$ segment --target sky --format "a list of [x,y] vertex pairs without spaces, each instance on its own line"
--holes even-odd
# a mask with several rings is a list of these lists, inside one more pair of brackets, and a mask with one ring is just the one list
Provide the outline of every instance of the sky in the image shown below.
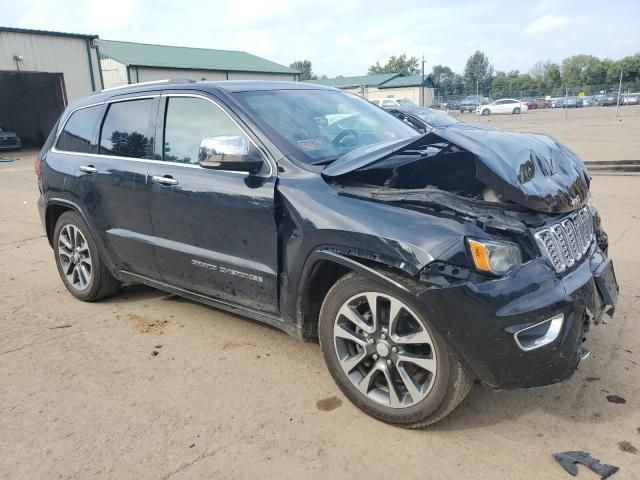
[[418,57],[425,56],[427,73],[435,63],[447,65],[461,74],[467,58],[478,49],[487,54],[495,69],[507,71],[517,69],[526,73],[539,60],[559,61],[568,56],[582,53],[615,59],[640,52],[640,1],[549,0],[513,1],[404,0],[400,2],[372,0],[264,0],[206,1],[182,0],[175,2],[164,0],[0,0],[0,25],[4,26],[95,34],[104,39],[231,50],[243,50],[285,65],[300,59],[312,60],[314,74],[332,76],[366,75],[368,67],[378,61],[383,65],[390,55],[406,54]]

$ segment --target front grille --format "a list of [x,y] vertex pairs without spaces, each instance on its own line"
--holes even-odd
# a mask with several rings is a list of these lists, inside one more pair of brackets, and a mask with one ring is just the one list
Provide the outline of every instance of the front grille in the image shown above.
[[17,143],[17,138],[15,137],[2,137],[4,138],[0,138],[0,145],[16,145]]
[[534,236],[541,252],[552,264],[557,272],[562,272],[571,267],[581,259],[589,249],[594,237],[594,222],[593,217],[588,206],[587,206],[558,222],[536,231]]

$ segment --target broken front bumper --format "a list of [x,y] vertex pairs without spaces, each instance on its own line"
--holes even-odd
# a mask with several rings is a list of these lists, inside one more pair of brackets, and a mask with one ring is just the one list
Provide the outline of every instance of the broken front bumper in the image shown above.
[[[495,387],[508,389],[548,385],[565,380],[573,374],[584,352],[583,341],[590,325],[600,323],[606,312],[612,314],[617,298],[618,287],[611,262],[594,244],[583,260],[569,272],[559,276],[547,262],[541,258],[531,261],[502,278],[477,283],[467,282],[456,286],[429,289],[418,295],[418,299],[424,306],[424,312],[461,359],[480,380]],[[563,317],[559,330],[549,343],[525,349],[515,334],[548,320]]]

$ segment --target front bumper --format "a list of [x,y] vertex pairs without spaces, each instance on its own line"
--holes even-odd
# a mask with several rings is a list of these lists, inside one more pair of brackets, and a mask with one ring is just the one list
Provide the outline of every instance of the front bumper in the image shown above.
[[[574,373],[580,361],[585,335],[591,325],[600,323],[606,309],[612,314],[614,305],[607,305],[607,301],[615,304],[615,298],[602,293],[600,275],[608,260],[594,242],[585,258],[571,271],[560,276],[542,257],[527,263],[505,277],[478,283],[468,282],[455,286],[429,289],[418,295],[418,299],[424,306],[425,313],[439,332],[478,379],[494,387],[507,389],[543,386],[563,381]],[[514,338],[515,331],[551,318],[559,314],[564,314],[564,321],[558,337],[549,344],[530,351],[521,350]],[[618,290],[613,276],[614,289]]]

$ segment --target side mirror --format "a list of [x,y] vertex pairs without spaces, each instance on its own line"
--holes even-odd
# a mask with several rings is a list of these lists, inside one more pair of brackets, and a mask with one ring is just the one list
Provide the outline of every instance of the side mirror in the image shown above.
[[199,154],[199,165],[204,168],[219,170],[237,171],[255,173],[259,171],[263,165],[263,161],[257,153],[253,151],[245,137],[238,135],[221,135],[223,136],[208,137],[203,139],[200,145]]

